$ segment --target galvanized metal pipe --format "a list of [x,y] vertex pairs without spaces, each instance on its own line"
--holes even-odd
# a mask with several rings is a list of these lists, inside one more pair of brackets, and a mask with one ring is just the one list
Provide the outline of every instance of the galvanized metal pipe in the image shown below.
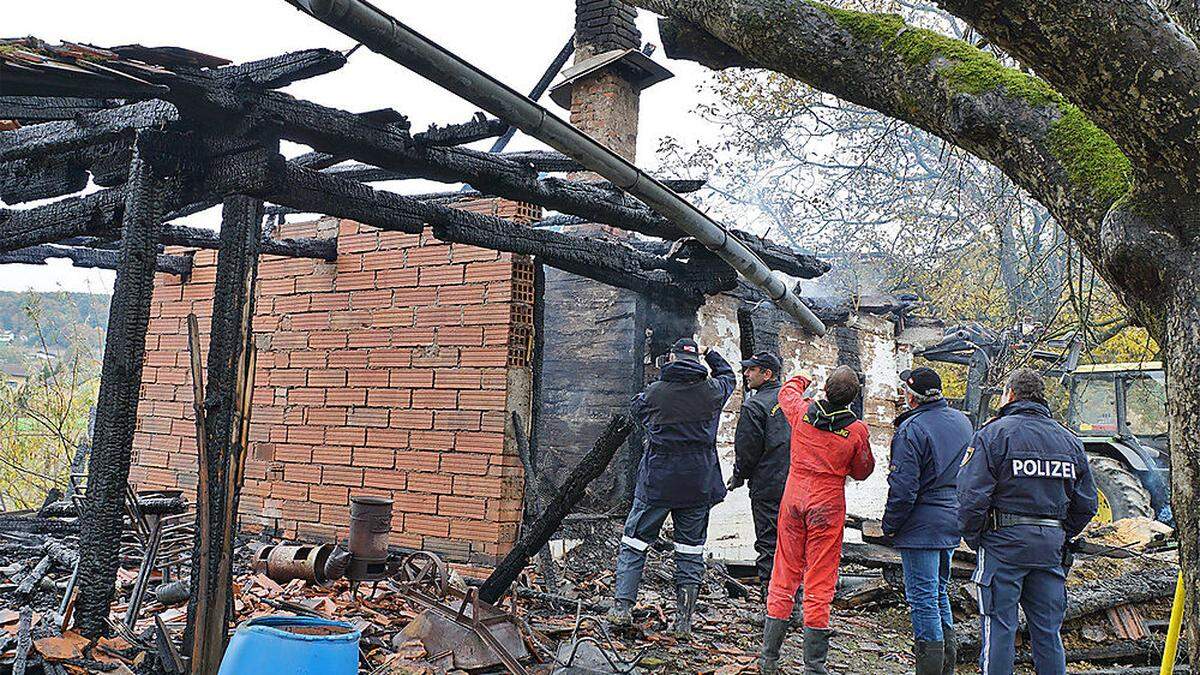
[[286,0],[291,4],[383,55],[515,126],[525,133],[562,152],[642,201],[714,252],[815,335],[824,335],[825,326],[766,264],[718,223],[645,172],[544,108],[428,39],[364,0]]

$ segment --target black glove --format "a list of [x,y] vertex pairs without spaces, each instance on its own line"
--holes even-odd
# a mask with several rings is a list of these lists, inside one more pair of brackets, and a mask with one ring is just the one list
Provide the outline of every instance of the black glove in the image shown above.
[[744,485],[745,481],[741,476],[739,472],[735,469],[726,486],[728,490],[733,491]]
[[1065,573],[1069,574],[1071,568],[1074,562],[1074,551],[1076,547],[1076,541],[1066,541],[1063,546],[1061,564]]

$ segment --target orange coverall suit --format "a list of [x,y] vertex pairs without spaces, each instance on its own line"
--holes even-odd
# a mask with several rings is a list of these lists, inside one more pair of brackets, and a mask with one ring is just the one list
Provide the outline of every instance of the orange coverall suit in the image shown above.
[[[804,397],[811,380],[797,375],[786,382],[778,394],[779,404],[791,426],[789,473],[778,516],[778,545],[768,592],[767,612],[770,617],[785,620],[790,617],[798,590],[803,587],[803,615],[805,627],[828,628],[830,607],[836,588],[846,513],[845,489],[846,475],[862,481],[872,473],[875,463],[869,444],[867,427],[847,409],[832,410],[829,403]],[[814,423],[833,430],[818,428]]]

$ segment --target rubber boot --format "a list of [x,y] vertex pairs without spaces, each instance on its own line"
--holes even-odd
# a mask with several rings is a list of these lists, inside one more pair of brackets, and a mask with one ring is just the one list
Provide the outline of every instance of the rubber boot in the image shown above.
[[607,613],[606,618],[609,624],[618,627],[626,627],[632,625],[632,618],[631,611],[634,603],[628,600],[619,598],[614,600],[613,606]]
[[941,675],[943,671],[944,649],[944,642],[915,641],[913,648],[913,652],[916,659],[916,675]]
[[679,639],[690,639],[692,631],[692,618],[698,595],[698,586],[693,585],[677,586],[676,593],[676,614],[674,632]]
[[763,640],[761,648],[759,665],[762,675],[775,675],[778,671],[778,663],[781,647],[789,625],[789,621],[767,617],[764,626]]
[[944,645],[943,665],[941,671],[941,675],[954,675],[956,670],[957,658],[957,642],[953,627],[948,625],[943,625]]
[[831,629],[825,628],[804,627],[804,634],[803,653],[805,668],[804,675],[829,675],[826,667]]

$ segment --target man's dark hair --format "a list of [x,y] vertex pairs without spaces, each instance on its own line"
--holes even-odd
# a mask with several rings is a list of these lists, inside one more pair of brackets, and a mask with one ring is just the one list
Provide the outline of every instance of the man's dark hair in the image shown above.
[[1030,400],[1040,402],[1045,402],[1045,386],[1043,376],[1036,371],[1028,368],[1019,368],[1009,375],[1005,386],[1006,390],[1012,392],[1012,400]]
[[858,374],[849,366],[843,365],[836,367],[826,380],[824,389],[828,402],[835,406],[847,406],[858,397],[860,390],[860,383]]

